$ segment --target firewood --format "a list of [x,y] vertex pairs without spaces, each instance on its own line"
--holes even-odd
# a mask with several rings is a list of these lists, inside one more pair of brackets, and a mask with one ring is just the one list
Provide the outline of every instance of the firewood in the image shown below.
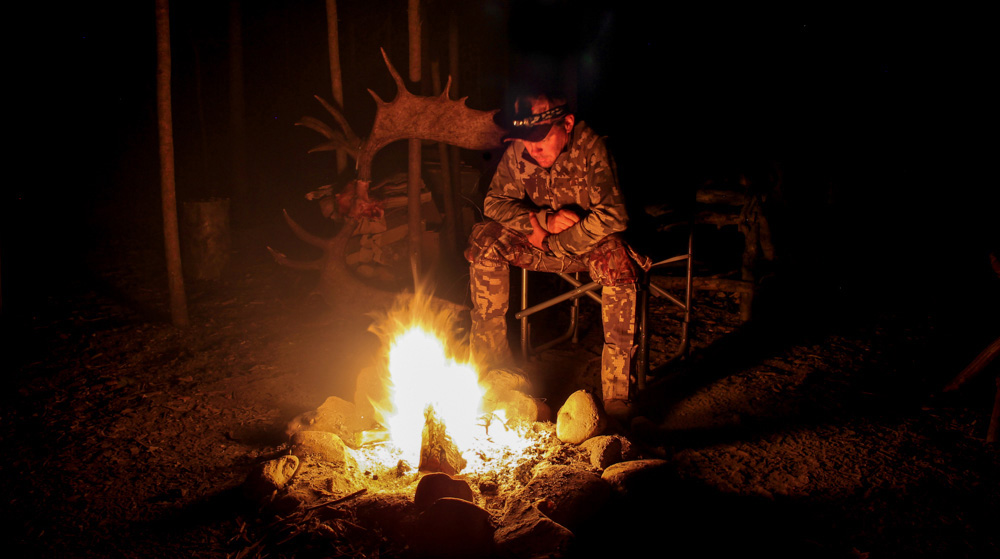
[[446,431],[446,427],[433,410],[429,409],[425,414],[425,424],[422,436],[419,470],[427,472],[441,472],[451,475],[457,474],[466,466],[467,462],[461,455],[460,451]]

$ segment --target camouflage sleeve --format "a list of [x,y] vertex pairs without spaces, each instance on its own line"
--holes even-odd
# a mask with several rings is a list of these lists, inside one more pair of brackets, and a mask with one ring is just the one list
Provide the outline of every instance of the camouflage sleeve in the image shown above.
[[515,161],[514,153],[515,149],[513,145],[505,151],[494,175],[484,202],[484,216],[500,223],[509,229],[528,235],[533,231],[530,223],[529,214],[539,209],[527,198],[523,183],[519,180],[515,180]]
[[562,232],[548,237],[549,247],[558,256],[587,254],[605,236],[625,230],[628,219],[622,194],[619,188],[614,163],[600,138],[594,137],[595,142],[586,157],[587,161],[586,185],[590,203],[590,210],[578,223]]

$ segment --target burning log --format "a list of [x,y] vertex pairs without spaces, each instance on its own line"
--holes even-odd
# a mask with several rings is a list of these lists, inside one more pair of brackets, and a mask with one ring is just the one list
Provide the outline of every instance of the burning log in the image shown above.
[[444,423],[430,407],[425,413],[425,424],[422,435],[419,470],[430,472],[440,472],[450,475],[457,474],[467,465],[467,461],[463,458],[460,451],[446,431],[446,427]]

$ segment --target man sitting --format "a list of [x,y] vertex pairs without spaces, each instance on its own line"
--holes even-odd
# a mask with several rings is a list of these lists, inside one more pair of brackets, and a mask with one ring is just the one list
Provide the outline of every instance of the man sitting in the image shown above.
[[470,263],[471,291],[473,307],[470,346],[473,358],[483,364],[500,364],[511,357],[505,321],[509,297],[509,264],[536,271],[569,273],[587,271],[602,287],[602,317],[604,336],[601,370],[603,405],[610,416],[624,419],[631,414],[635,397],[635,342],[636,288],[640,268],[648,269],[650,260],[636,254],[621,238],[628,218],[614,167],[603,140],[570,112],[565,98],[536,94],[517,98],[511,132],[504,140],[509,142],[490,185],[484,204],[485,220],[474,227],[465,256]]

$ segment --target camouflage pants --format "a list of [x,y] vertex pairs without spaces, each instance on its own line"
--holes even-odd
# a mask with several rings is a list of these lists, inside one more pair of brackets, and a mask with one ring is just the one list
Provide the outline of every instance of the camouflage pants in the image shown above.
[[497,222],[487,221],[475,225],[465,255],[470,264],[472,311],[470,346],[473,358],[480,363],[498,363],[511,358],[511,352],[507,339],[506,315],[509,305],[509,264],[534,271],[571,273],[589,271],[592,279],[602,285],[602,319],[604,330],[601,373],[603,400],[633,400],[636,381],[635,362],[636,344],[635,340],[636,288],[639,267],[632,258],[636,256],[618,234],[608,236],[585,255],[562,258],[547,254],[531,245],[523,234],[507,229]]

